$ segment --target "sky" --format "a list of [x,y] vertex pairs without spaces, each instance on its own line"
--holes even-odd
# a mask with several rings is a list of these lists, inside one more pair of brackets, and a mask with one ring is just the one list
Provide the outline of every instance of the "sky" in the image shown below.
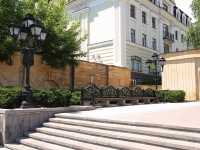
[[192,17],[192,12],[190,8],[189,7],[192,1],[193,0],[175,0],[176,6],[179,8],[189,16],[192,18],[192,22],[195,22],[195,20],[193,16]]

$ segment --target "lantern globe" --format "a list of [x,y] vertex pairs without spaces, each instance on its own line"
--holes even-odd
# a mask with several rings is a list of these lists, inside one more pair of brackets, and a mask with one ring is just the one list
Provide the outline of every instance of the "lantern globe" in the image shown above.
[[33,15],[29,13],[24,17],[26,18],[23,18],[23,21],[26,28],[29,28],[30,26],[30,24],[31,26],[36,19],[33,17]]

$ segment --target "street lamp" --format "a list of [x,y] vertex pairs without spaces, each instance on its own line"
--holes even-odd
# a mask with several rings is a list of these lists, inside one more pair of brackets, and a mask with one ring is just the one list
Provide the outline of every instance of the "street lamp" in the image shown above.
[[[22,93],[22,98],[23,100],[21,104],[21,108],[31,108],[38,107],[38,105],[32,102],[32,93],[30,89],[31,88],[30,83],[30,67],[34,65],[34,54],[35,52],[38,48],[37,43],[39,43],[42,45],[45,40],[47,33],[48,32],[40,22],[38,21],[29,13],[23,19],[23,25],[16,21],[13,21],[9,26],[10,31],[10,35],[13,37],[15,48],[19,49],[21,52],[22,52],[23,56],[22,64],[25,66],[26,70],[26,81],[23,92]],[[18,39],[20,43],[21,43],[20,48],[17,47],[17,39]]]
[[[157,66],[158,68],[158,63],[161,67],[161,72],[162,72],[166,61],[164,57],[163,59],[163,57],[159,59],[159,57],[155,52],[152,56],[152,60],[149,59],[145,62],[148,68],[149,72],[150,73],[151,73],[155,74],[155,78],[156,90],[158,89],[158,79],[159,75],[160,71],[159,73]],[[151,69],[152,67],[153,71],[152,73],[150,69]]]

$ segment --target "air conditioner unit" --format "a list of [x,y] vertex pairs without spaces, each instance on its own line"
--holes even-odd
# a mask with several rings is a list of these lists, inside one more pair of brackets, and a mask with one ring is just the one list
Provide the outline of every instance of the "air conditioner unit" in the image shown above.
[[131,85],[133,86],[137,85],[136,82],[136,80],[131,80]]

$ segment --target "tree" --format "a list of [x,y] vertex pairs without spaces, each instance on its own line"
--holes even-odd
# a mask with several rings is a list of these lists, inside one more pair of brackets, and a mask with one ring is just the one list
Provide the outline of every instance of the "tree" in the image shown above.
[[28,13],[30,13],[42,23],[48,31],[46,39],[43,45],[41,50],[36,52],[42,56],[42,62],[54,68],[61,69],[65,69],[67,64],[74,66],[78,65],[77,59],[86,55],[86,53],[80,51],[80,47],[82,42],[87,38],[88,34],[87,35],[86,31],[83,37],[79,36],[81,31],[80,26],[81,23],[80,18],[77,22],[73,22],[73,18],[70,14],[66,13],[66,9],[67,1],[65,0],[15,0],[0,0],[0,18],[3,18],[0,23],[0,61],[5,62],[9,65],[13,65],[12,56],[14,55],[15,49],[12,45],[13,45],[12,38],[9,36],[8,25],[15,19],[19,21]]
[[190,47],[196,48],[200,48],[200,29],[199,31],[200,27],[200,8],[199,10],[200,6],[200,0],[193,0],[190,6],[190,7],[192,10],[194,18],[197,20],[194,24],[193,22],[192,24],[187,33],[187,34],[184,39],[186,43],[187,48],[192,48]]

